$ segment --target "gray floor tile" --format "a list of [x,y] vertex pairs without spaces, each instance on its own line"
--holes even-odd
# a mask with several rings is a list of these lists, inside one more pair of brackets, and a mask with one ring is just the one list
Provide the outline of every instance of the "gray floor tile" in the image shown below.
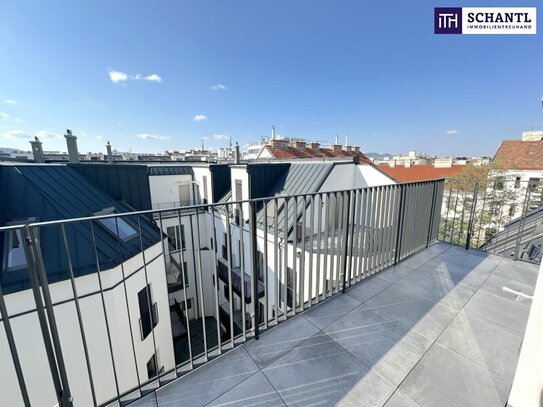
[[457,311],[453,309],[425,299],[417,297],[401,300],[389,296],[390,302],[385,304],[381,304],[373,308],[363,307],[358,308],[353,312],[356,312],[361,321],[386,322],[396,321],[405,328],[412,330],[429,339],[434,340],[439,336],[456,315]]
[[377,315],[368,315],[372,310],[361,311],[355,310],[329,327],[324,331],[339,344],[367,366],[376,372],[393,385],[398,386],[424,354],[431,345],[432,341],[406,328],[396,321],[377,322],[381,318]]
[[154,391],[139,399],[134,402],[129,404],[130,407],[158,407],[158,406]]
[[[445,262],[438,258],[437,258],[420,267],[416,272],[424,272],[432,274],[435,279],[442,282],[443,286],[455,286],[460,285],[474,291],[480,287],[490,275],[493,268],[479,269],[477,270],[464,266],[453,263]],[[423,278],[418,276],[415,278]]]
[[518,354],[522,340],[521,336],[512,333],[494,324],[483,321],[469,316],[462,311],[439,338],[438,343],[450,350],[454,351],[501,377],[511,382],[513,381],[518,358]]
[[426,253],[423,251],[420,252],[406,259],[401,261],[399,264],[410,267],[411,268],[416,269],[432,259],[434,256],[431,254]]
[[482,291],[478,291],[463,309],[467,314],[491,323],[496,324],[504,328],[520,335],[524,333],[530,308],[524,304],[514,302],[509,299]]
[[304,317],[320,329],[324,328],[337,320],[361,304],[361,302],[350,296],[341,293],[318,305],[311,308],[304,313]]
[[443,305],[459,311],[464,306],[474,293],[476,289],[460,285],[449,279],[445,279],[441,276],[430,273],[421,272],[418,270],[412,273],[394,285],[398,289],[420,297],[436,303],[438,302]]
[[421,360],[398,389],[421,406],[463,407],[504,406],[506,402],[510,387],[509,383],[462,357],[438,345],[434,345]]
[[380,279],[393,283],[399,280],[409,274],[415,269],[403,263],[399,263],[398,265],[390,267],[378,273],[376,276]]
[[193,406],[203,406],[220,396],[249,377],[259,369],[243,347],[239,347],[179,379],[163,387],[156,392],[159,407],[166,406],[188,405]]
[[313,324],[300,315],[284,322],[277,326],[261,334],[259,340],[251,340],[244,345],[245,348],[260,368],[265,367],[292,349],[299,344],[311,337],[319,331]]
[[364,302],[378,293],[390,285],[391,283],[382,279],[378,278],[380,274],[376,275],[378,276],[367,279],[361,281],[355,285],[350,287],[346,290],[346,294],[358,301],[360,303]]
[[419,405],[397,390],[393,395],[388,401],[385,405],[384,407],[419,407]]
[[263,371],[288,406],[327,406],[334,405],[357,406],[382,406],[394,391],[394,387],[389,384],[347,352],[329,337],[322,334],[318,334],[294,349],[265,369]]
[[256,407],[273,407],[286,406],[273,387],[261,372],[258,372],[210,403],[208,406],[219,407],[233,406]]

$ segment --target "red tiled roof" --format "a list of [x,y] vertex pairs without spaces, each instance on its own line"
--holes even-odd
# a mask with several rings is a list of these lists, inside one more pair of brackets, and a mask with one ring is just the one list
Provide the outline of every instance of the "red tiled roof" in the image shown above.
[[504,140],[501,143],[494,158],[494,162],[497,167],[504,169],[535,170],[539,170],[543,169],[543,141]]
[[399,182],[411,182],[431,180],[450,177],[455,175],[461,171],[467,166],[463,165],[454,165],[451,167],[441,168],[437,168],[430,164],[418,165],[413,165],[410,167],[406,167],[402,165],[393,167],[391,167],[387,164],[379,164],[378,168]]
[[313,158],[324,158],[322,157],[333,158],[358,157],[360,163],[370,164],[371,162],[362,152],[349,152],[342,150],[338,151],[334,151],[331,149],[326,149],[320,148],[318,152],[308,148],[302,149],[298,149],[290,146],[282,148],[278,148],[269,146],[266,146],[267,149],[274,158],[279,159]]

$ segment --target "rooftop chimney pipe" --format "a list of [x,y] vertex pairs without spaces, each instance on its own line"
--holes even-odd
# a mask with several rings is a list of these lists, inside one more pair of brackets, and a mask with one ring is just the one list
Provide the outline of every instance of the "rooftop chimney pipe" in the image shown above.
[[236,142],[235,151],[234,160],[235,158],[235,164],[240,164],[240,153],[239,146],[238,142]]
[[74,164],[76,164],[80,162],[78,150],[77,145],[77,137],[73,135],[71,130],[68,129],[65,135],[64,136],[66,139],[69,158],[69,163]]
[[275,135],[276,137],[275,130],[275,126],[272,126],[272,140],[275,140]]
[[44,163],[44,156],[42,146],[42,142],[39,141],[38,137],[35,137],[35,140],[31,141],[30,142],[32,149],[35,164],[36,163]]
[[108,164],[113,164],[113,158],[111,146],[110,142],[108,141],[106,145],[107,151],[107,160]]

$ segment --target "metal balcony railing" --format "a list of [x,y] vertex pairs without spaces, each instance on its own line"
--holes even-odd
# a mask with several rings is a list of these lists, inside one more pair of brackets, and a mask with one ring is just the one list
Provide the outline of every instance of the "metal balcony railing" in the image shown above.
[[[9,243],[2,259],[2,265],[17,265],[16,269],[0,273],[0,309],[6,341],[0,350],[5,361],[3,376],[10,383],[0,395],[0,404],[69,405],[124,405],[169,382],[250,338],[258,338],[260,333],[423,249],[437,239],[445,180],[423,182],[220,203],[27,224],[0,228],[0,240]],[[172,266],[165,229],[176,224],[185,234],[186,250],[180,250]],[[181,273],[171,281],[166,277],[170,266]],[[114,219],[106,224],[115,226],[105,231],[103,219]],[[236,220],[225,214],[238,213]],[[151,331],[144,336],[144,324]]]
[[438,238],[443,241],[463,246],[467,249],[477,249],[505,257],[536,263],[541,263],[543,236],[543,179],[535,178],[522,180],[521,177],[496,175],[491,175],[480,178],[453,178],[446,180],[441,211],[441,224]]

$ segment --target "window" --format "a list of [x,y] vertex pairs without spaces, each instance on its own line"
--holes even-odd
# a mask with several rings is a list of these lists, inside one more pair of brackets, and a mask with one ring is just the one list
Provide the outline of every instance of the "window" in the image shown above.
[[497,176],[494,182],[494,186],[495,190],[502,190],[504,189],[504,185],[505,181],[504,177],[500,176],[498,178]]
[[23,239],[22,234],[20,229],[5,232],[4,253],[4,263],[2,266],[4,272],[7,272],[19,270],[25,268],[27,264],[23,246]]
[[224,236],[222,248],[222,258],[226,260],[228,260],[228,256],[227,241],[227,235],[228,234],[224,233]]
[[520,186],[521,181],[521,177],[516,176],[515,181],[514,188],[518,189]]
[[[292,268],[288,267],[287,270],[287,305],[289,308],[293,308],[294,302],[294,290],[295,274]],[[280,291],[280,300],[284,300],[283,299],[284,284],[281,284]]]
[[530,192],[536,192],[539,186],[540,182],[540,178],[530,178],[528,182],[528,187]]
[[[98,223],[110,233],[119,239],[124,242],[136,237],[138,233],[135,227],[130,224],[127,220],[121,217],[111,218],[99,219]],[[93,214],[98,216],[103,215],[107,215],[116,213],[115,208],[107,208],[101,211],[97,212]]]
[[156,354],[153,354],[152,356],[147,363],[147,367],[148,379],[152,379],[153,377],[157,376],[158,372],[158,366]]
[[186,251],[186,246],[184,229],[184,225],[176,225],[174,226],[167,227],[167,232],[168,240],[170,251],[178,251],[182,249]]
[[185,301],[181,301],[181,308],[183,311],[187,311],[185,310],[188,309],[190,310],[192,307],[192,298],[188,298],[186,303],[187,305],[185,308]]
[[179,187],[179,196],[180,206],[186,206],[190,205],[190,185],[188,184],[180,184]]
[[243,199],[242,190],[242,181],[238,179],[236,179],[235,182],[235,199],[236,201],[240,201]]
[[202,181],[203,187],[203,204],[207,204],[208,202],[208,193],[207,180],[207,176],[203,176],[203,183]]
[[260,281],[264,281],[265,266],[264,263],[264,257],[263,253],[257,250],[257,274],[258,278]]
[[152,330],[158,323],[158,309],[157,304],[152,302],[151,287],[151,283],[143,289],[138,293],[138,299],[140,315],[140,332],[142,341],[150,334]]

